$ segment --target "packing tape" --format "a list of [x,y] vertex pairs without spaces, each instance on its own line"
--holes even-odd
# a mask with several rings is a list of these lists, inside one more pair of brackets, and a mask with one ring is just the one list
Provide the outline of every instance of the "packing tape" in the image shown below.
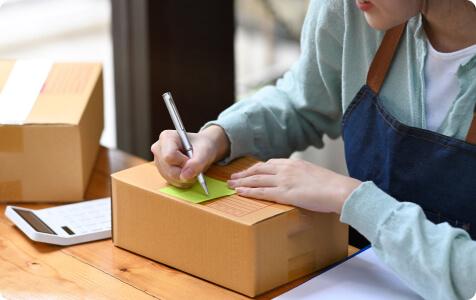
[[291,236],[288,236],[288,244],[289,242],[288,251],[288,257],[290,258],[299,256],[305,253],[316,251],[317,246],[315,236],[315,230],[310,229],[312,230],[302,231]]
[[20,180],[15,180],[17,181],[8,181],[0,182],[0,201],[13,201],[22,200],[22,184]]
[[0,124],[24,124],[34,105],[46,80],[52,66],[52,62],[45,60],[17,60],[9,74],[8,78],[0,93]]
[[2,91],[4,86],[7,81],[12,70],[15,64],[15,61],[9,60],[4,60],[0,59],[0,94]]
[[23,144],[23,132],[22,127],[18,126],[4,126],[0,125],[0,152],[13,153],[23,152],[24,145]]
[[297,209],[292,213],[288,214],[288,236],[290,237],[301,232],[309,230],[313,230],[314,221],[314,217],[315,213],[313,212],[308,212],[302,209]]
[[316,270],[316,261],[315,252],[311,251],[292,258],[288,259],[288,280],[293,280]]

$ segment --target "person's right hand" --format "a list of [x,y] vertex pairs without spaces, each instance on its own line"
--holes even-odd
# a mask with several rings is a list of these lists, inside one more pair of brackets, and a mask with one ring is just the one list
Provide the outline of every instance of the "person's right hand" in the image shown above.
[[201,172],[205,172],[211,164],[225,157],[229,151],[230,144],[224,130],[220,126],[213,125],[198,133],[187,133],[193,148],[193,158],[188,158],[184,153],[182,144],[178,134],[175,130],[166,130],[161,133],[157,142],[152,145],[151,150],[154,155],[154,161],[161,175],[172,185],[183,188],[189,187],[194,184],[197,175]]

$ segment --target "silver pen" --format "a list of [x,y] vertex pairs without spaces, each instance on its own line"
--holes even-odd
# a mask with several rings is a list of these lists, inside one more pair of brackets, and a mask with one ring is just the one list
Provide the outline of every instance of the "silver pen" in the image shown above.
[[[163,98],[171,118],[177,132],[181,140],[183,146],[185,150],[186,154],[191,159],[193,155],[193,148],[191,143],[188,137],[185,129],[171,94],[170,92],[167,92],[162,95]],[[207,195],[209,195],[208,189],[203,173],[199,173],[197,177],[200,184]]]

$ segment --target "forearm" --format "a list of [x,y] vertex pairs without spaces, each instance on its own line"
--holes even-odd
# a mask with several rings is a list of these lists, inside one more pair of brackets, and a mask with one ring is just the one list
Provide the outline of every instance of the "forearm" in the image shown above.
[[472,241],[468,234],[462,230],[450,227],[447,223],[436,225],[428,221],[420,207],[412,203],[400,203],[379,189],[372,182],[367,182],[358,187],[346,201],[342,211],[341,220],[355,228],[370,240],[376,252],[382,260],[396,272],[403,281],[426,299],[470,299],[476,291],[476,242]]
[[[205,125],[215,124],[223,127],[230,141],[230,156],[226,158],[226,162],[243,155],[252,155],[264,160],[269,158],[282,157],[288,157],[292,152],[304,149],[311,145],[318,147],[322,146],[322,136],[326,134],[335,139],[340,133],[340,122],[342,110],[341,95],[341,79],[342,47],[344,36],[344,26],[341,6],[333,1],[311,1],[302,31],[301,45],[302,51],[299,59],[287,73],[273,86],[264,87],[251,97],[236,103],[221,114],[218,119]],[[317,47],[317,39],[321,46]]]

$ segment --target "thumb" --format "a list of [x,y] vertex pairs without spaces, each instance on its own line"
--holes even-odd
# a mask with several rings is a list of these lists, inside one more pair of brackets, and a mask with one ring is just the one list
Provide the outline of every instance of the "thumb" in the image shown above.
[[194,178],[201,172],[203,172],[206,167],[207,163],[207,158],[206,154],[203,154],[199,152],[194,152],[192,158],[187,161],[184,165],[181,172],[180,177],[183,180],[188,181]]

